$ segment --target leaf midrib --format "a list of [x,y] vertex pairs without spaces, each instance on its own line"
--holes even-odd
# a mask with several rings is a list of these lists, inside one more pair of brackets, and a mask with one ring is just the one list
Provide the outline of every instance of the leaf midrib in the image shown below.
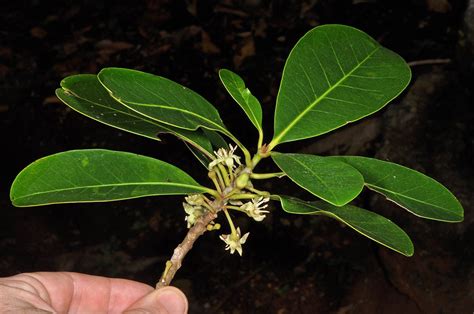
[[[106,105],[101,104],[86,98],[80,96],[69,89],[63,88],[64,91],[72,94],[72,96],[80,99],[90,103],[96,106],[112,110],[117,112],[121,114],[136,118],[138,118],[149,123],[150,123],[159,127],[163,127],[162,125],[158,124],[158,120],[153,120],[148,117],[138,113],[138,112],[134,111],[127,107],[124,107],[132,111],[133,113],[128,112],[113,108]],[[98,120],[92,115],[85,115],[95,120]]]
[[[128,108],[148,118],[165,124],[184,129],[193,131],[198,129],[199,126],[193,129],[191,128],[186,128],[178,126],[178,125],[159,120],[149,115],[147,115],[127,105],[128,104],[139,106],[148,107],[156,107],[183,112],[187,114],[193,115],[203,120],[208,122],[213,125],[217,126],[217,128],[212,130],[217,130],[222,132],[227,135],[230,133],[224,127],[213,121],[208,119],[205,117],[194,113],[194,112],[181,109],[173,107],[156,104],[146,104],[129,101],[122,99],[115,94],[109,87],[104,84],[98,74],[98,80],[102,85],[109,93],[111,97]],[[155,92],[151,92],[152,94],[156,96]],[[146,89],[143,85],[139,85]],[[108,78],[112,81],[114,79]],[[205,125],[201,127],[206,127]]]
[[187,128],[179,126],[178,125],[163,121],[149,115],[142,113],[131,107],[126,106],[129,105],[134,105],[144,107],[155,107],[182,112],[196,117],[209,123],[215,126],[214,130],[204,124],[202,127],[212,130],[220,131],[227,135],[229,134],[227,130],[219,124],[215,122],[193,112],[173,107],[163,105],[153,104],[149,104],[137,103],[123,100],[123,99],[113,97],[113,94],[112,97],[132,110],[141,114],[148,118],[161,123],[175,127],[191,131],[198,130],[199,126],[193,129],[191,128]]
[[[197,143],[191,139],[187,136],[177,132],[169,128],[170,126],[177,127],[170,124],[166,125],[162,122],[140,113],[128,107],[122,103],[117,101],[113,96],[112,98],[127,109],[132,112],[132,113],[113,108],[82,97],[76,94],[72,91],[68,89],[63,88],[64,91],[70,92],[72,96],[82,100],[99,107],[105,108],[110,110],[115,111],[121,114],[129,116],[151,124],[163,130],[163,131],[159,130],[156,134],[169,132],[169,133],[182,138],[186,142],[196,147],[205,154],[210,154],[206,150]],[[133,132],[124,128],[119,127],[110,123],[107,123],[93,116],[77,110],[75,108],[71,107],[74,110],[92,119],[119,129],[136,134],[144,136],[143,134],[138,134],[137,132]],[[157,135],[156,137],[147,136],[145,137],[153,139],[161,142]],[[183,130],[190,131],[185,129]]]
[[[412,252],[407,252],[395,247],[396,246],[388,245],[392,242],[381,234],[376,234],[364,228],[359,225],[356,225],[343,219],[334,213],[323,210],[318,211],[315,215],[322,215],[331,216],[347,225],[355,231],[377,243],[395,251],[403,254],[404,255],[410,254]],[[384,244],[382,240],[386,242]],[[379,239],[374,238],[378,237]]]
[[[463,217],[456,214],[443,207],[437,206],[439,205],[429,203],[400,193],[390,190],[381,187],[376,185],[366,183],[367,187],[373,190],[380,190],[385,192],[388,194],[393,194],[399,197],[408,199],[412,201],[436,208],[446,213],[454,215],[461,218]],[[412,212],[412,210],[408,209],[406,210],[408,210]]]
[[346,74],[339,80],[335,84],[331,86],[322,94],[318,97],[304,110],[284,129],[280,132],[278,136],[275,137],[272,141],[275,145],[281,142],[280,141],[292,128],[302,117],[321,101],[331,92],[336,88],[343,82],[354,72],[364,63],[376,52],[382,47],[378,46],[368,55],[350,71]]
[[207,191],[208,189],[204,187],[193,185],[176,183],[162,182],[157,183],[153,182],[144,183],[140,182],[131,182],[129,183],[106,184],[96,185],[78,186],[74,187],[61,189],[57,189],[41,192],[37,192],[22,196],[18,197],[14,199],[16,201],[24,198],[41,195],[62,192],[67,191],[84,189],[103,188],[107,187],[126,186],[141,186],[139,185],[145,186],[152,185],[152,186],[156,185],[157,186],[161,185],[168,186],[187,187],[197,189],[204,191]]
[[[317,208],[315,205],[297,201],[298,203],[316,210],[312,212],[305,213],[303,214],[314,215],[322,215],[329,216],[345,224],[358,233],[368,238],[377,243],[402,254],[408,256],[412,255],[406,255],[411,253],[411,251],[407,252],[401,250],[392,246],[388,246],[390,245],[386,244],[391,242],[386,240],[383,236],[379,237],[388,242],[384,243],[374,238],[374,234],[366,229],[358,226],[357,227],[353,224],[343,219],[334,213],[324,210]],[[297,214],[302,214],[300,213],[294,213]],[[365,232],[361,232],[361,230],[364,231]]]
[[[234,77],[231,75],[234,85],[240,95],[247,106],[249,112],[251,116],[251,120],[252,122],[256,127],[258,131],[262,130],[260,121],[259,121],[254,112],[252,107],[249,103],[251,102],[247,101],[244,94],[244,92],[247,88],[248,91],[248,87],[245,85],[245,81],[244,83],[244,87],[243,88],[239,88],[237,83]],[[253,96],[249,89],[248,100]],[[248,111],[243,108],[246,112]]]
[[[287,157],[298,163],[313,174],[315,178],[317,178],[320,182],[330,193],[333,196],[334,200],[338,202],[338,205],[340,200],[339,199],[323,180],[319,177],[317,173],[300,161],[293,157],[287,155]],[[323,197],[319,195],[317,196],[331,203],[333,203]],[[307,190],[309,190],[298,183],[297,184]],[[309,192],[313,193],[315,192],[311,191]]]

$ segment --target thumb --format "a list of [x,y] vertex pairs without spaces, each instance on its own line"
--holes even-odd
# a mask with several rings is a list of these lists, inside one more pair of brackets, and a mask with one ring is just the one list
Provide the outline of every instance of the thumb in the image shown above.
[[140,299],[123,312],[125,314],[186,314],[188,310],[188,302],[186,297],[182,291],[174,287],[165,287],[153,291]]

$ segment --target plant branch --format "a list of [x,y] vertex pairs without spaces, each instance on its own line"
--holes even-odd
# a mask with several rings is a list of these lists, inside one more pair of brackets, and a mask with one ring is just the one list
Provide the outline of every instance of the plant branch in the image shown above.
[[197,220],[193,227],[189,229],[184,239],[174,250],[173,254],[171,258],[166,264],[165,270],[162,275],[159,281],[156,285],[156,289],[168,286],[178,270],[181,266],[183,260],[186,255],[191,249],[196,240],[207,231],[207,225],[213,220],[217,217],[217,212],[222,209],[222,204],[215,202],[213,207],[215,208],[215,212],[208,211],[201,217]]
[[[217,195],[216,200],[212,201],[206,198],[207,201],[205,205],[208,210],[196,222],[188,231],[184,239],[174,250],[172,257],[166,263],[165,269],[159,281],[156,285],[156,289],[168,286],[181,266],[186,255],[192,248],[196,240],[207,231],[208,225],[216,218],[219,211],[223,210],[228,218],[230,226],[232,230],[232,234],[236,234],[236,230],[231,219],[229,214],[225,208],[226,200],[231,199],[250,199],[254,198],[258,195],[267,195],[269,193],[246,187],[257,194],[247,193],[234,194],[238,190],[233,190],[229,193],[224,195]],[[217,191],[211,190],[213,195],[223,193],[226,187],[234,186],[236,180],[235,175],[231,178],[223,165],[219,165],[208,173],[209,178],[213,181]],[[261,178],[268,176],[273,177],[281,173],[273,174],[256,174]],[[253,164],[250,155],[246,157],[247,163]],[[259,158],[255,158],[258,159],[255,164],[259,162]],[[232,171],[232,167],[228,170]]]
[[260,129],[258,130],[259,136],[257,146],[257,150],[258,150],[262,147],[263,143],[263,139],[264,137],[262,129]]
[[269,145],[272,143],[268,144],[264,144],[260,146],[257,152],[253,157],[251,161],[251,169],[253,170],[261,160],[262,158],[266,158],[270,156],[271,148]]

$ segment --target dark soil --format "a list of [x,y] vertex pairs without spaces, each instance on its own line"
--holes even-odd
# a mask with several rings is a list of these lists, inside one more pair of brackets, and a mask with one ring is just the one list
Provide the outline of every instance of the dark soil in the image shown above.
[[[165,76],[193,89],[215,104],[228,127],[252,148],[257,134],[218,82],[217,69],[228,68],[240,73],[263,106],[265,126],[270,131],[275,99],[285,59],[298,38],[314,26],[326,23],[348,24],[362,29],[407,60],[450,59],[449,64],[413,66],[414,79],[410,89],[385,110],[368,119],[321,138],[288,144],[280,149],[321,154],[353,154],[375,156],[412,167],[434,177],[451,189],[465,206],[465,223],[445,224],[420,219],[368,192],[358,200],[365,207],[388,216],[410,234],[415,244],[415,257],[407,258],[393,253],[329,219],[291,216],[282,212],[277,204],[273,204],[273,213],[261,224],[238,218],[237,222],[250,236],[242,258],[227,253],[217,234],[210,233],[200,238],[173,282],[190,297],[190,313],[471,313],[474,309],[474,219],[471,214],[473,206],[474,115],[472,111],[473,96],[468,65],[473,56],[464,50],[460,37],[466,1],[429,0],[397,1],[378,0],[358,1],[313,0],[303,1],[188,1],[152,0],[123,4],[119,1],[109,5],[99,1],[31,1],[3,1],[0,12],[0,129],[3,139],[2,185],[0,203],[0,276],[9,276],[20,272],[64,270],[127,278],[154,284],[162,271],[165,262],[186,232],[180,197],[162,197],[110,203],[61,205],[35,208],[13,208],[8,199],[9,186],[18,172],[37,158],[65,150],[96,147],[135,152],[177,164],[201,182],[206,182],[205,174],[181,142],[169,136],[163,136],[163,142],[155,142],[100,125],[66,108],[53,94],[61,79],[73,73],[95,73],[107,66],[130,67]],[[260,187],[296,195],[300,193],[290,182],[283,180]]]

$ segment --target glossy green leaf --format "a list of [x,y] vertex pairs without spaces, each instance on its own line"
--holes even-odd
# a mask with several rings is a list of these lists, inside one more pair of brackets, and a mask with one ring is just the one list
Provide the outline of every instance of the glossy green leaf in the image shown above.
[[203,153],[199,150],[192,146],[185,143],[186,146],[193,155],[206,170],[208,169],[208,166],[211,160],[211,158],[207,155]]
[[[203,132],[207,139],[210,143],[211,147],[215,151],[221,148],[228,148],[228,145],[220,134],[216,132],[211,130],[203,129]],[[215,158],[215,154],[211,150],[210,154],[205,154],[191,145],[187,145],[188,148],[203,166],[207,169],[210,162]]]
[[165,78],[151,74],[135,70],[120,68],[104,68],[98,75],[101,84],[110,92],[111,96],[124,105],[137,112],[162,123],[189,130],[195,130],[200,127],[220,131],[226,134],[230,133],[226,129],[216,109],[206,100],[201,96],[193,91],[177,83]]
[[319,156],[303,154],[292,154],[272,153],[272,158],[280,169],[294,182],[311,193],[328,202],[334,205],[339,206],[345,205],[356,197],[363,190],[364,182],[362,175],[357,170],[343,162],[338,161]]
[[336,219],[352,228],[356,231],[374,241],[406,256],[412,256],[414,252],[413,244],[408,235],[399,227],[390,220],[373,212],[351,205],[347,205],[340,207],[329,204],[321,201],[315,202],[305,202],[298,199],[285,196],[279,196],[283,209],[287,212],[293,214],[300,214],[323,215]]
[[372,158],[353,156],[338,156],[329,158],[345,162],[358,170],[363,175],[366,186],[371,189],[386,196],[390,200],[396,203],[410,212],[420,217],[430,219],[448,222],[458,222],[463,220],[463,210],[462,206],[453,194],[441,184],[433,179],[421,173],[397,164]]
[[225,69],[221,69],[219,72],[219,76],[224,86],[228,92],[244,111],[252,123],[257,129],[260,135],[262,132],[262,109],[260,103],[256,97],[252,95],[249,89],[245,85],[245,83],[242,78],[238,75],[229,70]]
[[269,147],[273,147],[279,143],[314,137],[323,134],[376,112],[403,91],[411,79],[410,69],[403,59],[395,53],[383,47],[368,35],[352,27],[340,25],[323,25],[312,29],[301,38],[292,50],[285,65],[278,95],[275,114],[275,136]]
[[211,130],[203,129],[203,132],[206,137],[210,142],[214,150],[216,150],[220,148],[224,148],[228,149],[229,147],[228,143],[226,141],[220,134],[216,132]]
[[84,202],[98,202],[128,199],[156,195],[167,195],[184,194],[209,191],[209,189],[201,186],[192,178],[179,168],[159,160],[148,157],[130,153],[97,149],[89,150],[76,150],[59,153],[42,158],[34,162],[21,171],[12,184],[10,195],[12,203],[16,206],[34,206],[61,203]]
[[201,151],[205,150],[208,154],[212,154],[212,147],[210,142],[201,130],[193,131],[186,130],[163,124],[148,118],[126,107],[112,98],[98,80],[96,75],[88,74],[81,74],[68,77],[62,80],[61,85],[62,89],[57,89],[56,94],[60,100],[74,110],[88,117],[105,124],[122,130],[147,137],[159,141],[158,134],[163,133],[170,133],[180,138],[195,147],[199,147]]

